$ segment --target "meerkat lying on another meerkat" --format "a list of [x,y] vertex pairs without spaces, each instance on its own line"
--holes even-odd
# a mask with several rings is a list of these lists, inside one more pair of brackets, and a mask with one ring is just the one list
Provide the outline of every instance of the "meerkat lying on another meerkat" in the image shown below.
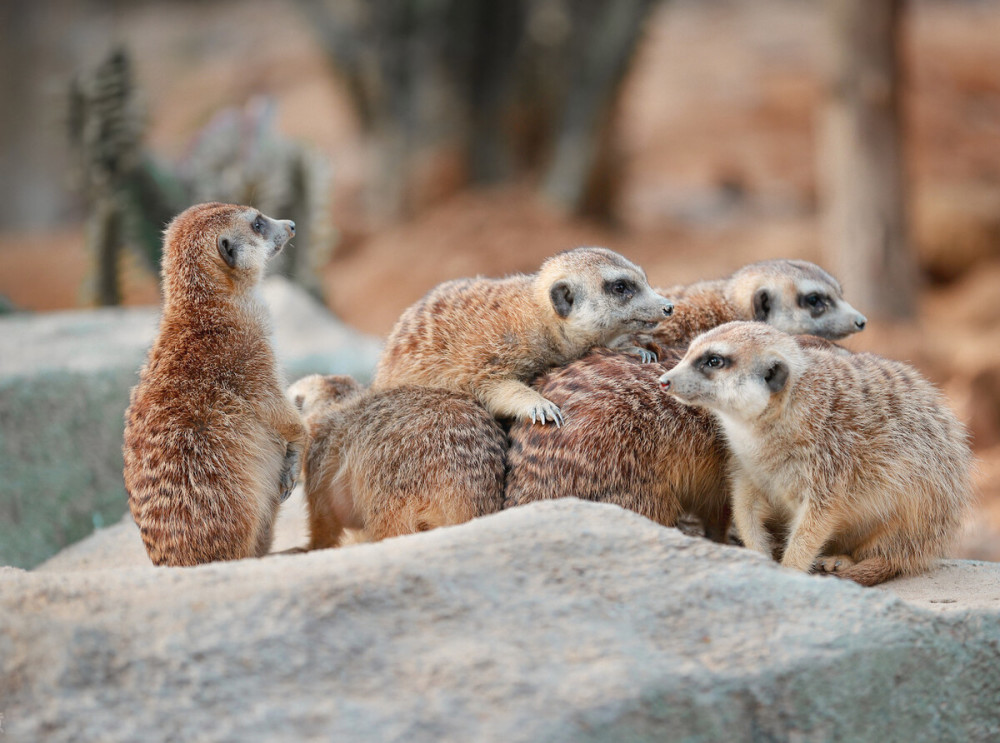
[[151,560],[155,565],[184,565],[265,555],[270,548],[276,511],[294,485],[306,433],[297,411],[286,399],[271,344],[268,310],[256,291],[267,260],[278,253],[294,232],[294,222],[273,220],[250,207],[210,203],[191,207],[172,220],[165,233],[162,270],[164,305],[158,333],[127,409],[124,439],[124,478],[131,510]]
[[501,426],[471,395],[437,388],[408,386],[369,392],[349,376],[310,376],[299,380],[287,390],[288,397],[301,409],[311,438],[303,472],[310,530],[309,550],[337,546],[344,528],[363,530],[364,537],[372,541],[464,522],[502,509],[506,438]]
[[528,386],[528,382],[547,369],[580,357],[592,348],[609,345],[624,335],[651,328],[672,312],[672,303],[650,289],[644,271],[617,253],[603,248],[589,247],[562,252],[545,261],[537,274],[513,276],[501,279],[467,279],[444,282],[404,312],[388,339],[372,384],[373,392],[407,384],[443,388],[474,395],[494,417],[544,423],[550,421],[563,423],[559,407]]
[[831,340],[841,339],[866,328],[867,319],[844,300],[841,286],[835,278],[816,264],[804,260],[776,259],[748,264],[727,278],[657,289],[658,293],[668,298],[676,306],[669,322],[661,322],[653,331],[618,341],[622,346],[647,345],[663,349],[685,346],[698,334],[731,321],[754,320],[764,322],[791,334],[816,336]]
[[[535,427],[516,422],[511,427],[505,507],[570,495],[584,499],[616,504],[671,527],[683,513],[692,513],[701,519],[707,538],[725,542],[729,523],[729,490],[725,475],[729,455],[712,416],[659,393],[657,379],[680,359],[684,351],[673,347],[718,324],[742,315],[766,314],[769,324],[792,333],[812,332],[835,340],[862,329],[867,321],[843,299],[839,282],[816,265],[803,261],[777,260],[747,265],[725,280],[703,282],[667,291],[675,305],[674,316],[663,322],[649,335],[665,357],[657,364],[641,365],[623,354],[595,351],[541,377],[532,386],[564,410],[567,420],[563,428]],[[799,344],[827,345],[826,341],[810,336],[799,336]]]
[[943,556],[971,500],[971,455],[966,432],[935,388],[910,366],[866,353],[843,354],[820,348],[803,348],[793,337],[758,322],[725,324],[694,339],[681,363],[660,378],[663,388],[683,402],[709,409],[719,422],[733,455],[731,465],[733,516],[741,538],[748,547],[772,556],[774,528],[789,531],[780,563],[799,570],[824,572],[870,585],[925,569],[933,559]]

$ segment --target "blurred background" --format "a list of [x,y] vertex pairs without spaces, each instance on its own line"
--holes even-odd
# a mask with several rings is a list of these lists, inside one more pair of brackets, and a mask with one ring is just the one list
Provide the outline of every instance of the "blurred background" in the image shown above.
[[0,307],[7,312],[158,303],[159,237],[166,220],[190,204],[209,199],[251,203],[273,217],[296,219],[300,233],[275,269],[293,278],[351,326],[383,336],[401,311],[434,284],[458,276],[533,271],[548,254],[581,244],[605,244],[644,265],[655,287],[726,275],[748,261],[792,256],[820,262],[843,281],[846,298],[873,322],[847,345],[912,362],[941,386],[973,434],[981,502],[958,547],[961,556],[1000,560],[1000,0],[305,0],[6,0],[0,9]]

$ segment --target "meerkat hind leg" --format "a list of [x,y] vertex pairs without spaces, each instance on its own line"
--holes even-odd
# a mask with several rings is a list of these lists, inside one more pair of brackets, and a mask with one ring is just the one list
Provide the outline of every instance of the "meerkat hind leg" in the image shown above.
[[864,586],[873,586],[896,577],[900,571],[886,559],[881,557],[872,557],[856,562],[848,555],[835,555],[819,558],[812,569],[816,572],[850,580]]

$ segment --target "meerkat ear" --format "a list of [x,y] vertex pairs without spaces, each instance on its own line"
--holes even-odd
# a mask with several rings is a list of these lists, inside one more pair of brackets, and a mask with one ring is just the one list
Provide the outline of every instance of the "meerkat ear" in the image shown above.
[[550,298],[556,312],[560,317],[565,318],[569,315],[573,305],[574,299],[572,288],[567,280],[559,280],[553,284],[550,290]]
[[754,293],[752,306],[754,320],[763,322],[767,320],[771,309],[771,299],[769,291],[763,288]]
[[230,268],[235,268],[236,264],[236,259],[239,246],[230,237],[220,236],[217,241],[218,249],[221,256]]
[[785,386],[787,382],[789,374],[789,369],[786,363],[780,360],[774,360],[764,373],[764,380],[771,392],[776,393],[782,390]]

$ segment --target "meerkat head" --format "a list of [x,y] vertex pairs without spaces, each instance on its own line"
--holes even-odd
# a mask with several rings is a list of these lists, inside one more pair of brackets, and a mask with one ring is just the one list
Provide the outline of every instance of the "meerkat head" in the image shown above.
[[766,324],[755,322],[733,322],[722,325],[695,338],[690,345],[683,359],[672,369],[659,378],[661,388],[684,403],[709,409],[727,418],[750,422],[779,407],[776,402],[787,398],[802,362],[802,350],[795,338]]
[[650,287],[644,270],[613,251],[598,247],[583,247],[557,254],[544,262],[536,278],[536,286],[542,302],[549,305],[563,326],[562,332],[574,341],[586,344],[604,344],[626,333],[652,328],[673,312],[673,304]]
[[286,220],[273,220],[252,207],[213,203],[191,206],[172,220],[165,231],[163,266],[164,287],[169,298],[171,291],[184,292],[207,283],[215,288],[233,292],[255,285],[261,277],[267,260],[277,254],[295,233],[294,221]]
[[844,300],[840,284],[834,277],[812,262],[794,260],[772,260],[752,264],[743,268],[731,277],[727,292],[729,301],[739,309],[745,319],[765,322],[778,329],[790,334],[808,334],[836,340],[864,329],[868,320]]
[[362,385],[349,375],[324,375],[314,374],[299,379],[286,390],[286,396],[305,418],[315,413],[321,413],[341,405],[352,399],[363,391]]

